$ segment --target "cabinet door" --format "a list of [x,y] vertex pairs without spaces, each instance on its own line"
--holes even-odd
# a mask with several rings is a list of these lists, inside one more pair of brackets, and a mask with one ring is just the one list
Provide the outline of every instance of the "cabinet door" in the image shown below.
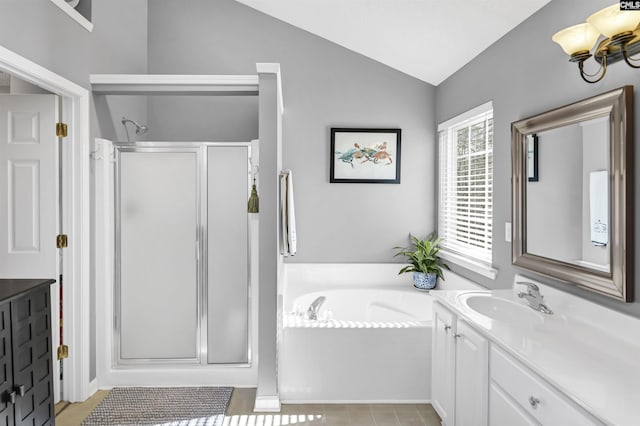
[[[11,316],[14,386],[18,394],[15,405],[15,424],[20,426],[45,425],[54,424],[53,405],[53,385],[51,347],[51,317],[49,287],[35,290],[11,302]],[[18,391],[22,386],[23,392]]]
[[455,317],[451,312],[444,308],[439,303],[434,303],[433,308],[432,361],[432,405],[442,419],[442,424],[448,426],[453,426],[455,421],[454,417],[455,399],[455,340],[452,336],[456,333],[455,326]]
[[0,305],[0,425],[6,426],[13,425],[14,412],[13,407],[8,401],[9,394],[13,391],[12,363],[10,317],[10,304],[7,302]]
[[520,406],[505,394],[505,391],[492,381],[490,385],[489,426],[501,426],[505,425],[514,426],[534,426],[538,424],[525,413]]
[[488,341],[464,322],[457,320],[456,345],[455,412],[455,426],[487,426],[488,382]]

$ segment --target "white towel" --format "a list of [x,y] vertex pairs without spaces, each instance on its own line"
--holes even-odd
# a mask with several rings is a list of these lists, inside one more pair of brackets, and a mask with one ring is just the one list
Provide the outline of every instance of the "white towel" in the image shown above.
[[286,257],[295,255],[297,251],[297,243],[294,198],[293,191],[293,180],[291,170],[284,170],[281,174],[280,179],[281,201],[281,226],[282,230],[281,237],[281,253]]
[[606,169],[601,171],[595,171],[590,173],[590,184],[589,188],[590,206],[590,234],[592,243],[596,246],[605,246],[608,244],[609,230],[609,217],[608,213],[609,207],[609,174]]

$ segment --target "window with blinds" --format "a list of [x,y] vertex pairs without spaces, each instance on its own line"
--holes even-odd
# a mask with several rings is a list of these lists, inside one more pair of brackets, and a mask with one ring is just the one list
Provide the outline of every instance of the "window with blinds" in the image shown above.
[[493,112],[492,103],[488,103],[438,126],[439,140],[439,187],[438,236],[443,238],[442,247],[447,251],[468,257],[480,262],[490,265],[492,260],[492,223],[493,143]]

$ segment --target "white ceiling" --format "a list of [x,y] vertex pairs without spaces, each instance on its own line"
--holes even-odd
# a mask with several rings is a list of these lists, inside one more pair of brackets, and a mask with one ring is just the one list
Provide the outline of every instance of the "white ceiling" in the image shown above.
[[509,31],[551,0],[236,0],[244,4],[276,18],[303,29],[436,86]]

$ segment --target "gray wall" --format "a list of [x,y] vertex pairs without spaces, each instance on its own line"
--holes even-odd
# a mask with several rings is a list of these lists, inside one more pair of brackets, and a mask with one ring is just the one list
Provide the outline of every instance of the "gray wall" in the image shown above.
[[246,142],[258,138],[258,96],[171,96],[148,96],[148,103],[149,131],[148,140],[157,141],[235,141]]
[[[3,0],[0,16],[0,45],[13,51],[42,66],[82,86],[89,88],[89,73],[145,73],[147,68],[147,27],[146,23],[147,9],[147,0],[92,0],[92,11],[94,28],[91,34],[48,0]],[[97,98],[92,108],[91,125],[91,138],[102,135],[103,130],[115,132],[113,122],[106,121],[110,110],[100,107],[100,102],[106,100]],[[95,331],[95,310],[93,278],[91,285],[91,329]],[[134,110],[146,115],[146,102],[122,106],[129,111]],[[91,341],[92,352],[90,370],[90,378],[95,377],[95,340]],[[91,332],[91,338],[95,339],[95,332]]]
[[[435,146],[434,101],[435,91],[433,86],[230,0],[190,0],[187,7],[183,0],[154,0],[149,3],[149,73],[256,74],[255,62],[280,62],[284,92],[284,167],[293,170],[297,220],[298,254],[287,260],[293,262],[376,262],[392,260],[393,246],[407,244],[409,231],[422,236],[434,229],[434,162]],[[402,129],[402,183],[398,185],[364,184],[329,184],[329,140],[331,127],[396,127]],[[148,119],[153,138],[210,139],[222,134],[224,139],[245,140],[257,134],[256,109],[249,105],[234,105],[238,113],[232,121],[228,117],[227,104],[216,100],[195,100],[150,98]],[[194,117],[204,117],[209,125],[192,124]]]
[[147,64],[146,56],[147,34],[146,18],[147,12],[147,0],[93,0],[93,16],[94,30],[90,33],[74,21],[53,3],[47,0],[3,0],[0,18],[0,45],[1,45],[78,84],[89,88],[89,73],[145,73]]
[[[615,64],[610,67],[605,78],[597,84],[587,84],[580,78],[576,65],[568,62],[567,57],[558,45],[551,41],[551,37],[556,31],[581,22],[592,13],[611,4],[610,0],[554,0],[482,53],[471,62],[436,88],[436,121],[441,122],[489,100],[493,100],[494,110],[494,216],[493,263],[499,271],[497,279],[493,281],[458,268],[458,272],[490,288],[505,288],[511,285],[515,273],[523,273],[541,281],[560,286],[557,282],[511,266],[511,246],[504,238],[504,223],[511,222],[510,153],[510,123],[532,115],[629,84],[637,84],[639,76],[638,70],[634,70],[622,63]],[[640,316],[640,303],[624,304],[574,287],[561,285],[562,289],[635,316]],[[640,92],[636,86],[634,123],[640,123]],[[634,264],[640,264],[640,250],[636,250]],[[591,61],[587,65],[587,72],[594,72],[596,68]],[[635,186],[639,183],[638,167],[634,172]],[[636,294],[640,294],[640,281],[636,279],[635,283]],[[640,149],[635,151],[635,164],[639,164]],[[635,228],[635,241],[637,246],[640,227]],[[639,200],[636,196],[635,207],[637,212]],[[636,145],[639,139],[636,131]]]

